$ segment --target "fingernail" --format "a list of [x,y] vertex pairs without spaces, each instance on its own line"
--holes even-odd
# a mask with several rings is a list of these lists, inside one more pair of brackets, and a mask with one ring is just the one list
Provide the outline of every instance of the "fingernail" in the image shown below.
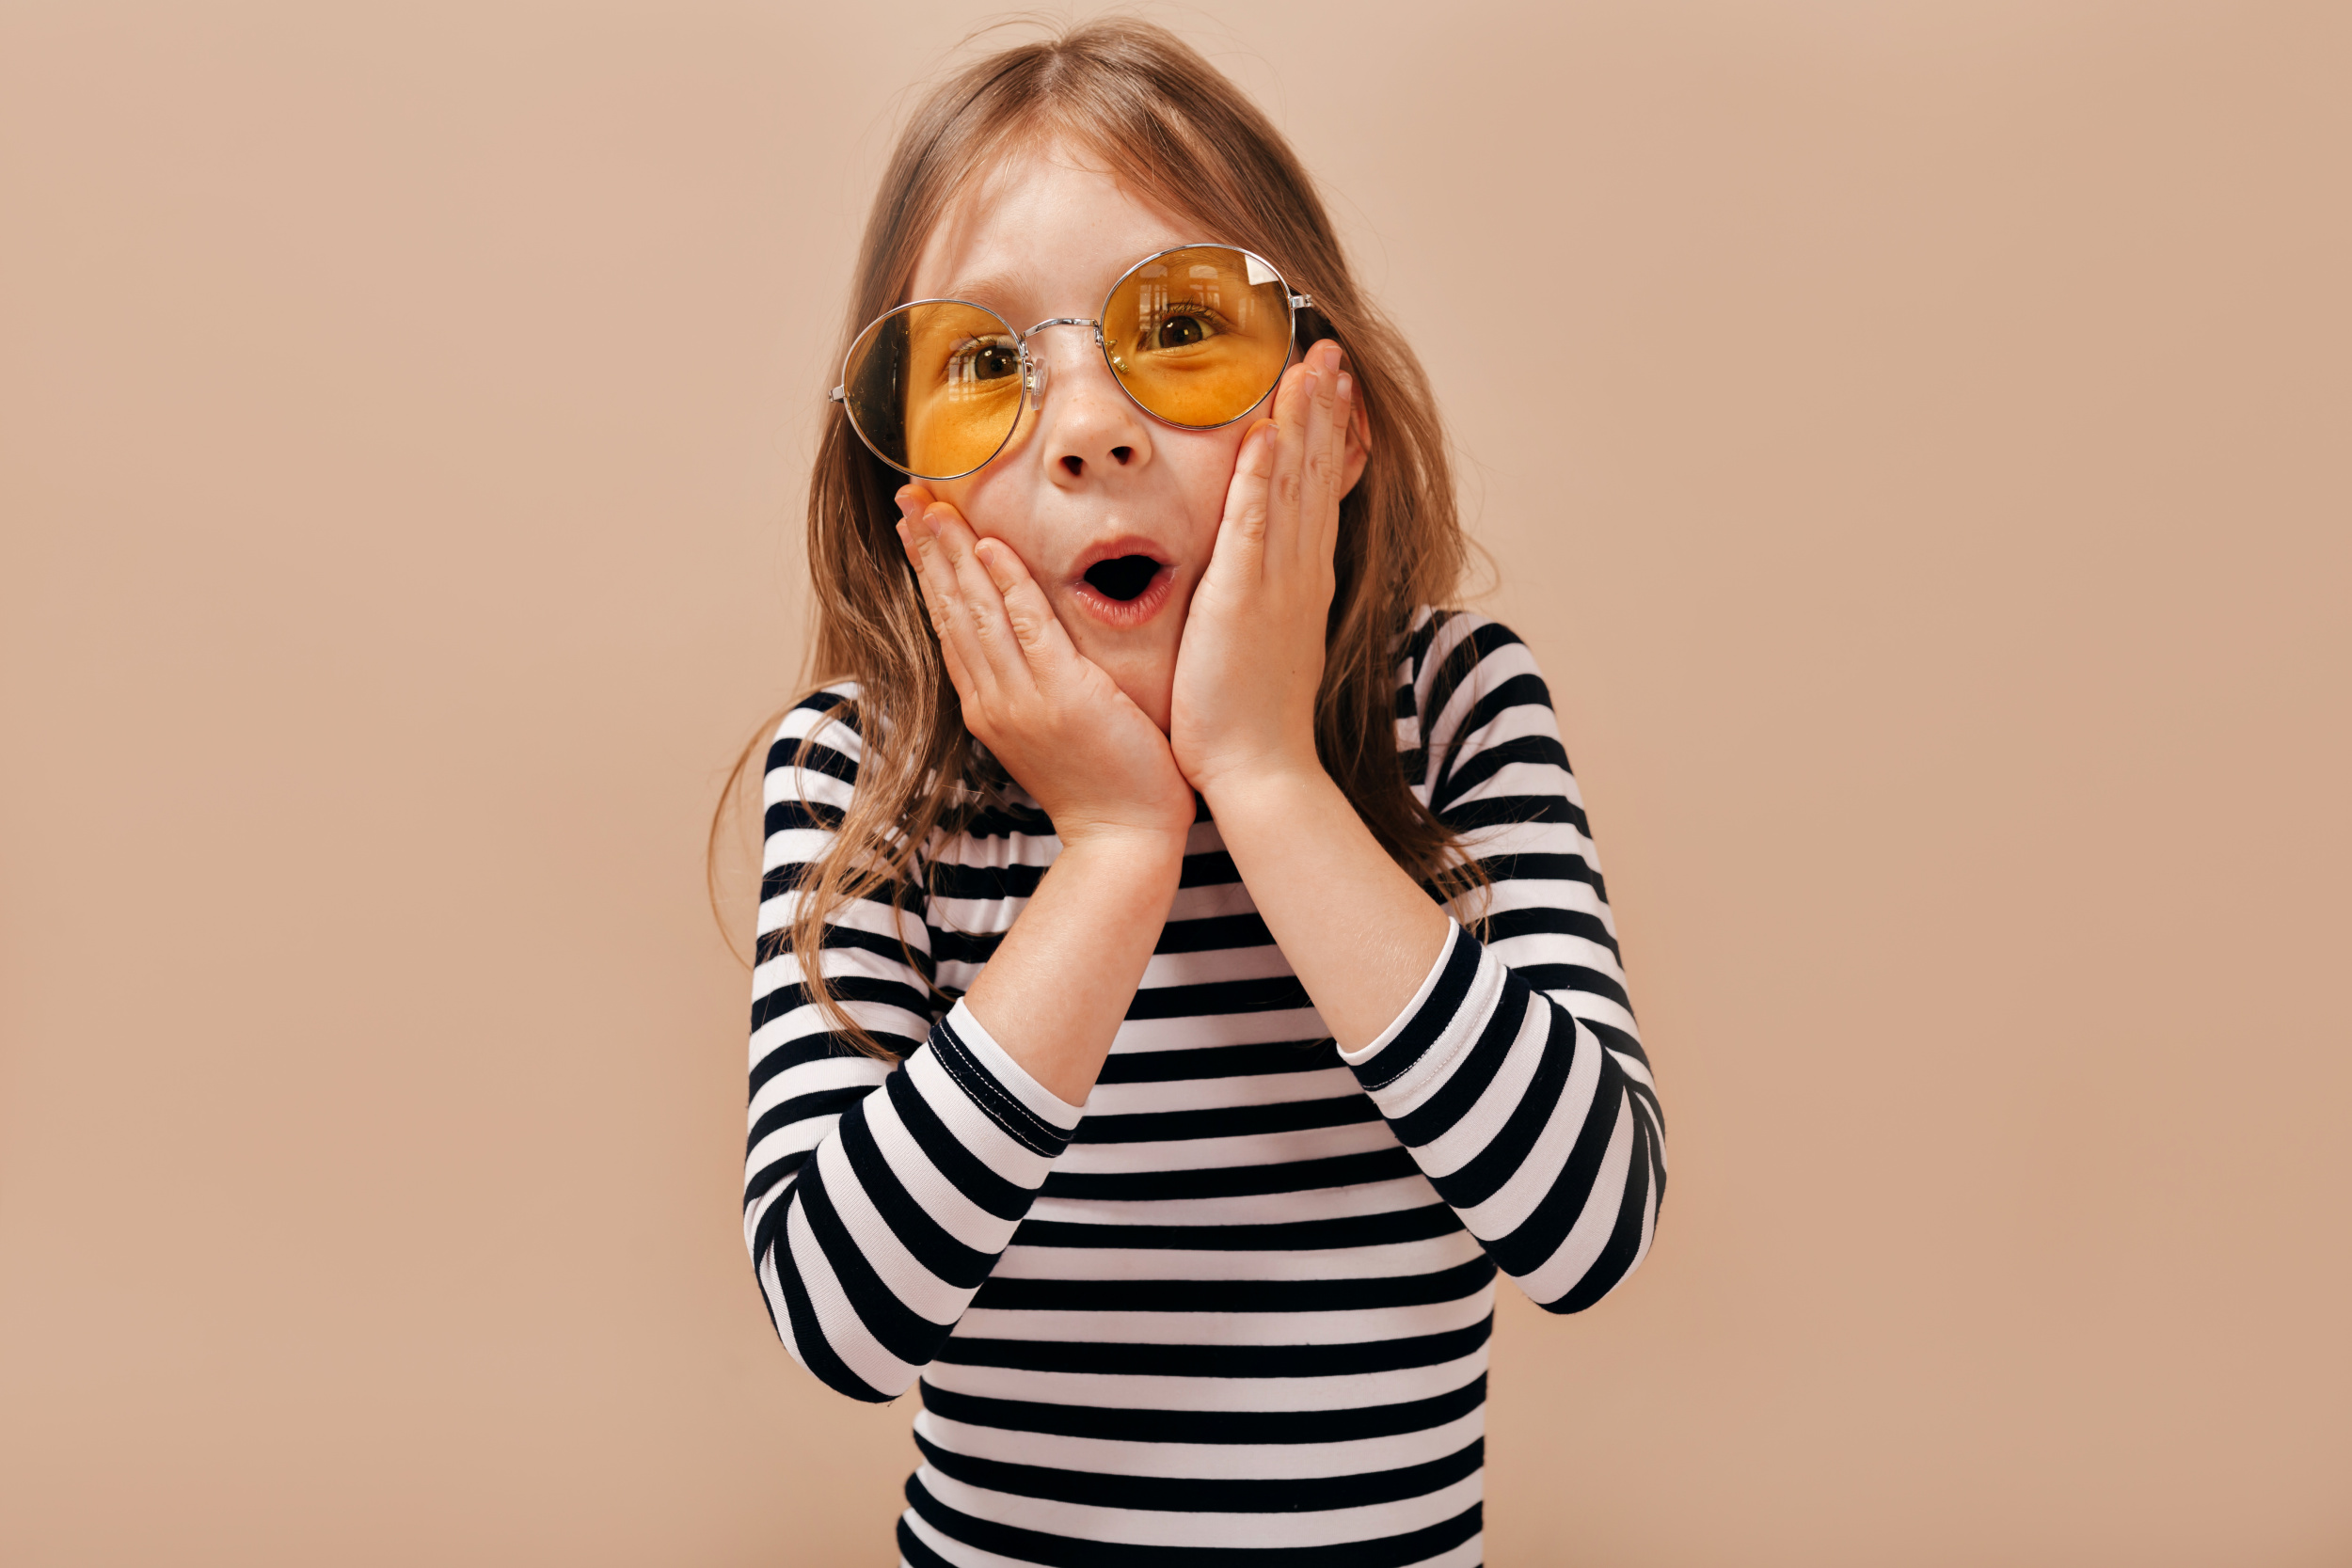
[[940,531],[946,515],[946,508],[936,503],[922,512],[922,520],[931,534],[936,536]]
[[1338,378],[1336,386],[1336,396],[1342,402],[1348,402],[1352,396],[1353,388],[1352,377],[1343,372]]

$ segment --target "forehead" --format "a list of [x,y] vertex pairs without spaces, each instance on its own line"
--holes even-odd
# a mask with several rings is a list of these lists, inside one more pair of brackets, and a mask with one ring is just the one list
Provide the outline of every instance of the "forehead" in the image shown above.
[[918,260],[909,298],[965,298],[996,309],[1020,326],[1056,315],[1091,317],[1117,278],[1145,255],[1212,236],[1192,232],[1191,225],[1141,200],[1105,170],[1073,150],[1054,146],[1014,155],[960,195],[932,229]]

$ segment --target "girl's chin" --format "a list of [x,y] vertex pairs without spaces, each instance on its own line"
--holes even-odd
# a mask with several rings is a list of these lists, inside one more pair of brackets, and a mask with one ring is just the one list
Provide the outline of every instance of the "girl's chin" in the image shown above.
[[1120,689],[1166,732],[1168,726],[1175,660],[1175,647],[1144,642],[1140,640],[1090,638],[1081,635],[1073,638],[1078,652],[1104,671]]

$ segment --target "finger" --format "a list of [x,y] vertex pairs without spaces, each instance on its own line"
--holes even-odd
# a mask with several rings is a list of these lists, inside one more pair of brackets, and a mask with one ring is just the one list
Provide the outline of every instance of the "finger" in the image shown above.
[[1331,491],[1322,520],[1315,556],[1319,563],[1328,566],[1334,557],[1348,460],[1348,442],[1358,416],[1357,388],[1353,376],[1343,371],[1336,377],[1335,397],[1337,406],[1331,433],[1330,463]]
[[988,669],[971,637],[969,613],[964,610],[961,584],[938,539],[938,527],[932,512],[929,510],[899,528],[914,557],[926,604],[950,675],[967,706],[987,694],[982,683]]
[[938,544],[954,573],[961,620],[967,632],[969,651],[987,663],[992,677],[1002,689],[1033,687],[1036,681],[1013,631],[1001,592],[975,552],[978,538],[952,506],[937,502],[925,515],[937,522]]
[[1279,439],[1270,481],[1265,550],[1272,559],[1287,559],[1294,551],[1301,514],[1309,430],[1319,382],[1323,379],[1315,350],[1311,350],[1288,373],[1275,402]]
[[1076,650],[1043,593],[1015,551],[999,539],[977,540],[973,551],[999,592],[1015,641],[1041,683],[1060,672]]
[[1272,477],[1279,451],[1279,428],[1274,420],[1261,419],[1245,436],[1214,546],[1211,571],[1240,582],[1255,583],[1261,572],[1270,513]]
[[1297,556],[1310,561],[1322,546],[1327,511],[1335,508],[1343,451],[1336,438],[1343,436],[1344,417],[1338,394],[1341,356],[1336,342],[1323,339],[1310,351],[1309,359],[1316,373],[1307,413],[1302,448],[1299,525],[1292,537]]

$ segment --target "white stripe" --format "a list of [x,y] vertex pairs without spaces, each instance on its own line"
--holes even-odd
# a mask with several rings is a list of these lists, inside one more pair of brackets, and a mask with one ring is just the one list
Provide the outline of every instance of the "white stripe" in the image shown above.
[[1476,1474],[1423,1497],[1374,1505],[1309,1512],[1227,1513],[1130,1510],[1010,1495],[968,1484],[926,1466],[923,1483],[946,1505],[986,1519],[1020,1518],[1024,1527],[1090,1541],[1137,1544],[1162,1544],[1176,1542],[1205,1548],[1265,1548],[1374,1540],[1437,1525],[1480,1500],[1482,1481]]
[[1084,1108],[1089,1117],[1236,1107],[1356,1098],[1362,1092],[1354,1075],[1342,1067],[1309,1068],[1308,1064],[1326,1059],[1302,1048],[1297,1054],[1302,1070],[1220,1078],[1097,1085]]
[[1490,1350],[1484,1345],[1470,1354],[1432,1366],[1316,1377],[1229,1378],[1130,1374],[1046,1372],[947,1362],[936,1363],[924,1373],[927,1385],[946,1391],[984,1398],[1105,1409],[1260,1412],[1272,1413],[1355,1409],[1435,1398],[1461,1390],[1487,1370]]
[[1064,1173],[1104,1174],[1228,1168],[1291,1163],[1371,1152],[1396,1148],[1396,1138],[1384,1122],[1375,1119],[1355,1123],[1274,1133],[1161,1141],[1150,1143],[1072,1144],[1055,1167]]
[[1426,1177],[1418,1173],[1388,1180],[1352,1186],[1221,1197],[1111,1202],[1041,1196],[1032,1205],[1029,1218],[1065,1223],[1205,1226],[1298,1223],[1423,1209],[1440,1203]]
[[1021,1310],[975,1307],[966,1312],[958,1330],[960,1337],[1074,1342],[1273,1345],[1362,1343],[1438,1333],[1477,1324],[1492,1310],[1492,1281],[1456,1301],[1394,1307],[1304,1312],[1136,1312]]

